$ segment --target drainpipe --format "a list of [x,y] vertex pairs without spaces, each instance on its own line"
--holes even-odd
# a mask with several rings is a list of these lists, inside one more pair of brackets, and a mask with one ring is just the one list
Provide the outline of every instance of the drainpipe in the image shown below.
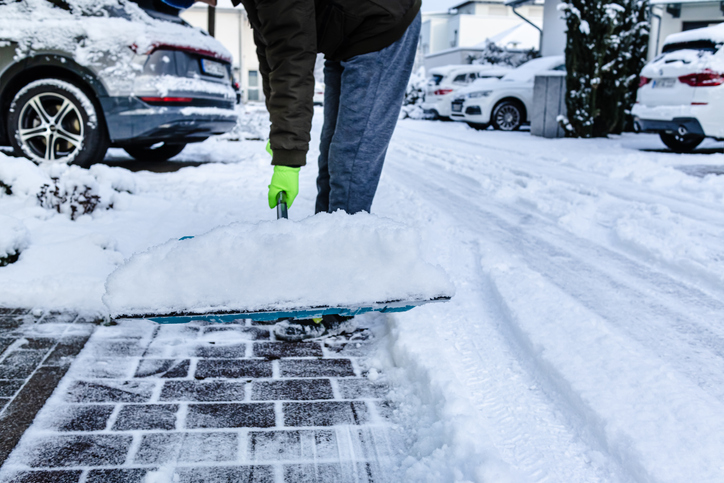
[[215,7],[210,5],[209,4],[207,11],[207,30],[211,37],[215,37]]
[[516,10],[520,5],[513,4],[515,5],[510,5],[514,14],[520,18],[524,21],[532,26],[537,30],[539,31],[539,51],[542,47],[542,29],[535,24],[533,22],[526,18]]
[[651,16],[657,18],[657,29],[656,40],[655,51],[653,57],[657,56],[659,52],[660,33],[661,29],[662,19],[661,15],[657,14],[654,9],[655,7],[653,4],[650,8],[650,12]]

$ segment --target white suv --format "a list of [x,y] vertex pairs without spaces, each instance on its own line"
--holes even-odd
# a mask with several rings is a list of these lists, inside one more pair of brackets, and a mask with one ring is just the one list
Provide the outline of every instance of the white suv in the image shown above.
[[632,111],[634,118],[634,127],[638,131],[659,133],[662,141],[675,152],[690,152],[704,140],[705,136],[724,139],[724,47],[724,24],[693,30],[668,36],[663,47],[663,53],[645,66],[641,73],[637,101]]
[[467,86],[478,79],[498,79],[512,70],[506,67],[478,64],[480,65],[453,65],[430,69],[425,99],[422,107],[427,115],[433,119],[450,117],[450,104],[459,89]]
[[528,114],[532,106],[534,82],[535,75],[545,71],[554,70],[565,70],[564,56],[548,56],[531,60],[508,73],[499,80],[493,81],[480,80],[459,91],[451,105],[451,118],[458,121],[462,121],[477,129],[486,129],[490,123],[496,130],[511,131],[519,129],[522,124],[528,122]]

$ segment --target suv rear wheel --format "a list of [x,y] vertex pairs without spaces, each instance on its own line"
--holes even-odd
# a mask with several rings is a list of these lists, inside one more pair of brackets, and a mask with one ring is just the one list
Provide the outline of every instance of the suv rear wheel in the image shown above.
[[103,159],[109,144],[107,134],[92,102],[78,87],[66,81],[58,79],[42,79],[30,83],[18,92],[11,103],[8,118],[8,131],[10,142],[17,153],[28,158],[37,163],[53,162],[79,165],[85,167]]
[[496,130],[509,131],[513,131],[519,129],[525,119],[524,120],[523,107],[517,102],[508,100],[500,103],[494,108],[491,118],[491,123]]
[[694,150],[705,138],[704,136],[689,134],[682,135],[678,133],[669,134],[662,131],[659,135],[663,143],[673,151],[679,153],[688,153]]
[[151,145],[134,145],[124,146],[124,150],[135,159],[141,161],[165,161],[177,155],[185,148],[186,144],[185,143],[175,144],[164,142]]

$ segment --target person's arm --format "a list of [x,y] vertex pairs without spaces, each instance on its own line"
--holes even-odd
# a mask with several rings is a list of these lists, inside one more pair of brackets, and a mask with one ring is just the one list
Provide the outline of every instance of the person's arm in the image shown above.
[[309,148],[311,124],[313,113],[314,67],[316,59],[316,27],[314,2],[307,0],[276,0],[256,3],[260,31],[255,36],[264,92],[272,124],[270,134],[271,147],[273,154],[272,165],[298,167],[306,164],[306,154]]

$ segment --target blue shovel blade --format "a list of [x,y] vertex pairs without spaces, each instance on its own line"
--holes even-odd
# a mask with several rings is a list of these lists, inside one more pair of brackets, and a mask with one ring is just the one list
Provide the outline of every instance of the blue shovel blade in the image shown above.
[[434,299],[389,302],[349,307],[320,307],[293,309],[259,311],[249,312],[235,312],[192,314],[188,313],[172,314],[152,314],[119,316],[114,318],[146,319],[162,324],[173,324],[188,323],[194,321],[204,321],[216,323],[232,323],[241,319],[251,319],[257,321],[272,321],[289,318],[294,319],[303,319],[316,318],[328,315],[354,316],[374,311],[387,313],[408,311],[416,307],[427,303],[448,301],[450,297],[439,297]]

